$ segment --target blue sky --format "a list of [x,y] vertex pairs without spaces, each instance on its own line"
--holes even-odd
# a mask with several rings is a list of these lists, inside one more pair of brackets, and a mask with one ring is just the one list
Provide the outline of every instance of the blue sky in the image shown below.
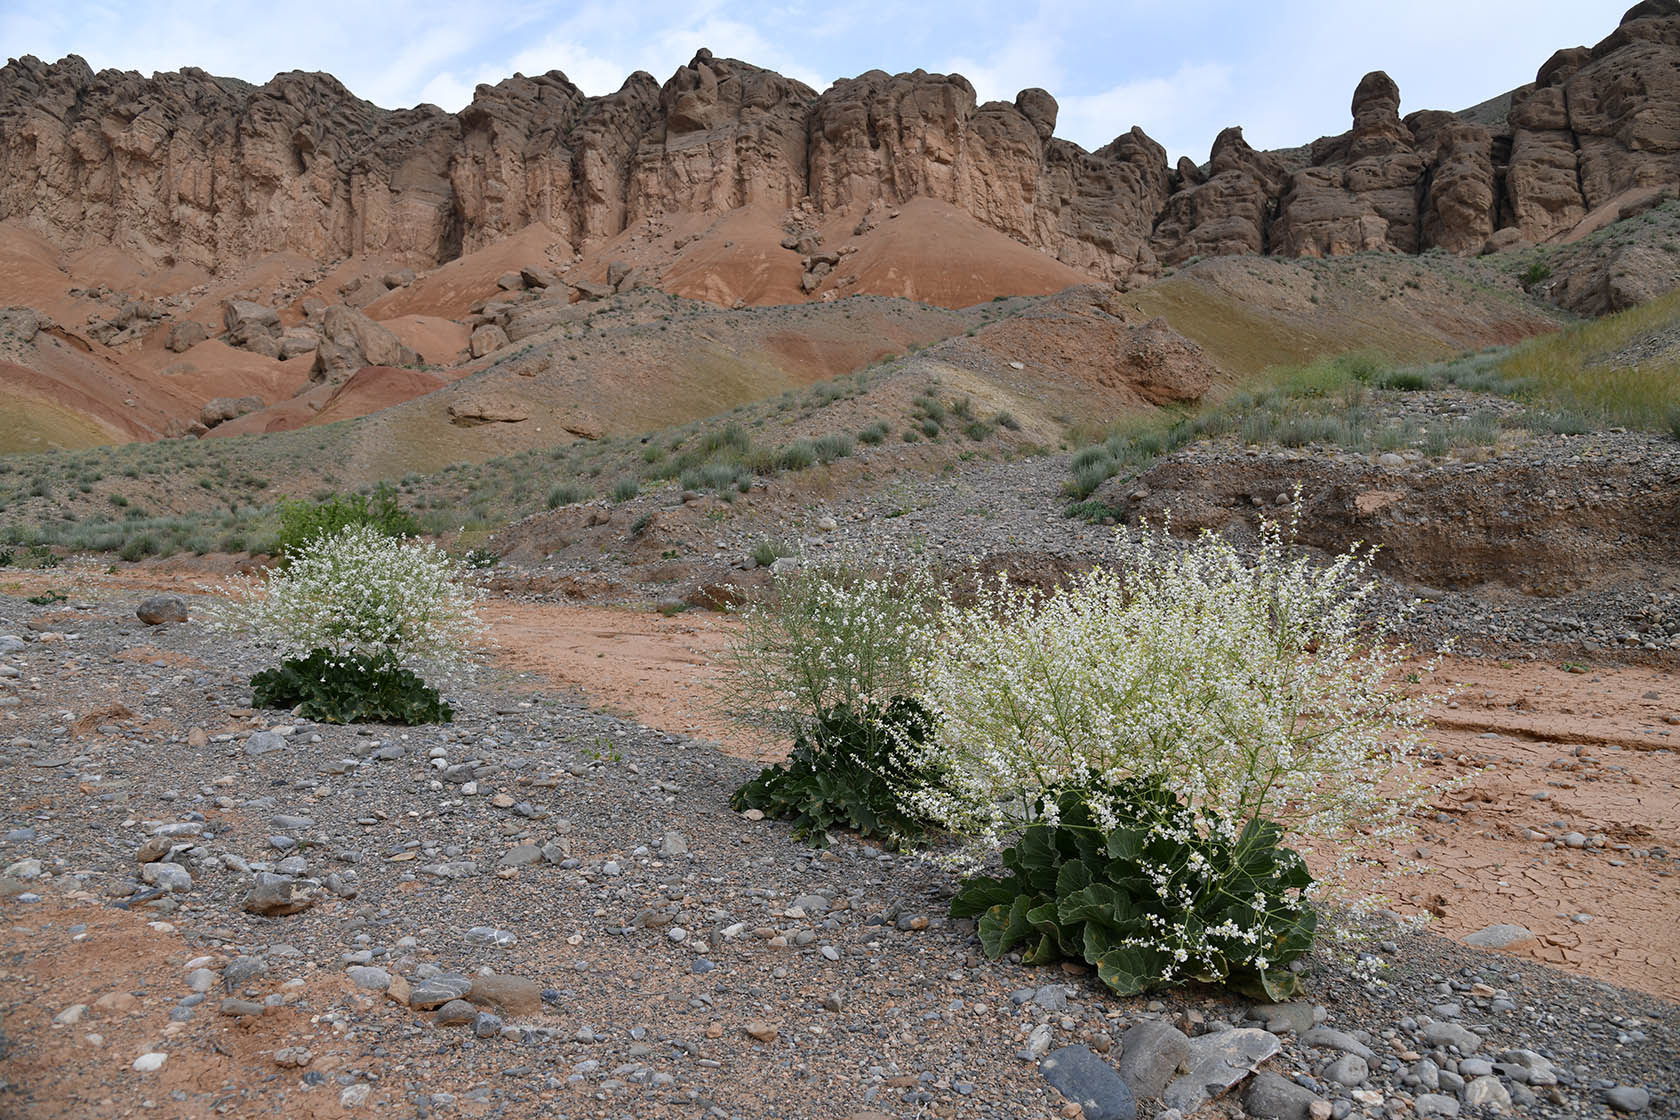
[[1093,149],[1136,123],[1178,155],[1202,161],[1219,129],[1237,123],[1256,147],[1291,146],[1348,128],[1350,93],[1364,72],[1383,68],[1400,84],[1404,113],[1421,108],[1461,109],[1527,81],[1556,48],[1596,42],[1612,30],[1631,0],[1271,0],[1133,0],[1003,3],[992,0],[893,6],[805,0],[771,4],[507,0],[495,7],[451,0],[297,0],[287,5],[191,0],[174,3],[62,0],[0,4],[0,44],[7,53],[53,59],[76,52],[95,66],[150,72],[191,66],[260,83],[280,70],[329,70],[358,95],[390,108],[428,101],[455,111],[470,101],[474,84],[559,68],[589,94],[610,93],[634,70],[646,69],[663,82],[701,46],[794,76],[817,88],[872,68],[963,73],[984,99],[1010,99],[1024,86],[1043,86],[1062,104],[1057,134]]

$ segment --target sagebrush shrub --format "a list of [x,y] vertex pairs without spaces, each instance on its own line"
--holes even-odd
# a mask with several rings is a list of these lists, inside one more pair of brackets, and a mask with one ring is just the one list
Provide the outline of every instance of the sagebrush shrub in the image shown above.
[[288,561],[302,549],[314,542],[353,527],[370,527],[385,536],[402,537],[417,535],[420,528],[415,518],[399,504],[396,490],[387,483],[381,483],[371,495],[362,493],[334,494],[321,501],[283,500],[278,507],[279,529],[276,536],[281,554]]

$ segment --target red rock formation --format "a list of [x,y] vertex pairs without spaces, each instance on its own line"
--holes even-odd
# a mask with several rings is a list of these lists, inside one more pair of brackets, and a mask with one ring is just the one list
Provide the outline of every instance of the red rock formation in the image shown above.
[[1043,89],[977,106],[974,88],[959,75],[865,73],[818,94],[792,79],[703,51],[662,86],[641,72],[608,97],[588,98],[559,72],[481,87],[459,115],[428,106],[389,112],[357,99],[330,76],[288,72],[259,87],[193,70],[152,76],[90,69],[76,56],[50,66],[28,56],[0,68],[0,219],[21,223],[67,249],[112,245],[142,257],[221,268],[281,249],[328,260],[375,252],[429,268],[540,222],[579,249],[645,220],[755,206],[820,214],[894,207],[923,196],[953,205],[986,225],[1092,276],[1121,283],[1198,255],[1239,253],[1330,254],[1367,250],[1476,252],[1489,243],[1542,240],[1570,230],[1588,211],[1633,188],[1680,181],[1680,0],[1644,0],[1598,46],[1559,51],[1513,99],[1507,120],[1484,126],[1434,111],[1399,117],[1399,88],[1381,71],[1367,75],[1353,95],[1351,131],[1313,143],[1305,160],[1254,151],[1236,128],[1220,133],[1205,171],[1184,160],[1169,172],[1164,151],[1136,127],[1093,153],[1053,137],[1058,106]]

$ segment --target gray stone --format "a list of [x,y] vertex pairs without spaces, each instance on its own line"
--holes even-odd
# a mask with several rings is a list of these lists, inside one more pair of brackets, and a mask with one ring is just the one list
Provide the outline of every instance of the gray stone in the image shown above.
[[182,892],[191,890],[194,882],[186,869],[177,864],[164,862],[152,862],[141,866],[141,877],[144,882],[169,892]]
[[1322,1073],[1325,1078],[1348,1088],[1356,1087],[1366,1081],[1371,1074],[1366,1060],[1355,1054],[1344,1054],[1329,1065]]
[[434,1021],[441,1026],[461,1025],[473,1022],[480,1013],[478,1009],[464,1000],[456,999],[446,1003],[439,1008]]
[[1248,1114],[1261,1120],[1310,1120],[1312,1105],[1321,1099],[1309,1090],[1273,1072],[1265,1071],[1255,1075],[1245,1093],[1244,1102]]
[[247,911],[264,916],[273,917],[291,915],[307,909],[316,902],[318,884],[309,880],[300,880],[259,872],[252,888],[246,895],[242,905]]
[[1492,1062],[1484,1059],[1474,1058],[1465,1058],[1458,1063],[1458,1071],[1464,1078],[1473,1078],[1491,1075],[1495,1070]]
[[429,1010],[456,1000],[463,1000],[473,988],[473,981],[468,977],[457,974],[442,974],[421,980],[411,990],[408,1002],[410,1007],[420,1010]]
[[519,867],[534,864],[543,860],[543,850],[536,845],[524,844],[509,850],[498,860],[498,867]]
[[1066,985],[1055,984],[1042,986],[1036,989],[1032,998],[1032,1003],[1036,1006],[1049,1011],[1063,1011],[1067,1008],[1069,991]]
[[1480,948],[1503,949],[1535,938],[1533,932],[1521,925],[1509,923],[1495,923],[1464,937],[1465,944]]
[[1433,1117],[1452,1118],[1458,1115],[1460,1107],[1458,1100],[1453,1097],[1435,1093],[1425,1093],[1417,1096],[1414,1102],[1414,1110],[1419,1117]]
[[1358,1055],[1369,1062],[1375,1055],[1370,1048],[1345,1032],[1326,1027],[1315,1027],[1301,1035],[1301,1042],[1307,1046],[1323,1049],[1331,1049]]
[[660,846],[660,854],[667,857],[676,857],[686,855],[689,850],[685,838],[675,831],[667,831],[662,838]]
[[492,927],[481,926],[473,927],[466,932],[465,939],[471,944],[504,948],[508,948],[517,943],[517,937],[510,931]]
[[1023,1060],[1036,1062],[1048,1053],[1052,1039],[1051,1027],[1047,1024],[1039,1024],[1033,1028],[1029,1035],[1025,1046],[1017,1052],[1017,1056]]
[[1109,1064],[1083,1045],[1071,1045],[1056,1049],[1041,1060],[1039,1068],[1047,1080],[1070,1101],[1078,1103],[1082,1107],[1085,1120],[1134,1120],[1137,1111],[1135,1098],[1129,1086]]
[[1650,1093],[1645,1089],[1640,1087],[1618,1086],[1607,1091],[1606,1100],[1612,1109],[1625,1113],[1633,1113],[1643,1111],[1650,1104]]
[[1505,1112],[1510,1110],[1511,1104],[1510,1094],[1496,1076],[1489,1075],[1474,1078],[1468,1082],[1462,1092],[1463,1103],[1496,1112]]
[[252,1000],[230,997],[222,1000],[220,1007],[221,1014],[235,1017],[256,1016],[263,1015],[266,1009],[263,1003]]
[[1294,1033],[1298,1035],[1311,1029],[1315,1021],[1314,1010],[1311,1003],[1302,1000],[1279,1004],[1265,1004],[1257,1005],[1251,1009],[1251,1017],[1266,1024],[1266,1029],[1275,1033]]
[[1461,1054],[1472,1054],[1481,1044],[1481,1037],[1462,1026],[1450,1022],[1436,1021],[1424,1026],[1420,1032],[1420,1037],[1431,1046],[1452,1046],[1457,1048]]
[[1512,1078],[1534,1086],[1547,1086],[1557,1084],[1558,1080],[1555,1068],[1551,1062],[1542,1055],[1526,1049],[1514,1049],[1503,1052],[1500,1056],[1501,1063],[1505,1063]]
[[1190,1041],[1180,1030],[1160,1021],[1146,1020],[1129,1028],[1121,1038],[1121,1056],[1116,1067],[1136,1097],[1159,1097],[1190,1051]]
[[1190,1041],[1190,1052],[1183,1064],[1186,1072],[1172,1081],[1161,1095],[1164,1104],[1189,1116],[1209,1101],[1218,1097],[1249,1075],[1261,1063],[1277,1054],[1281,1047],[1278,1038],[1266,1030],[1241,1028],[1204,1035]]
[[503,1024],[500,1017],[490,1012],[480,1012],[473,1018],[473,1030],[476,1037],[481,1038],[489,1038],[500,1034]]
[[240,956],[226,966],[223,972],[222,980],[225,990],[232,992],[240,991],[252,981],[267,974],[268,967],[265,961],[258,957]]
[[160,625],[165,623],[184,622],[188,620],[187,604],[181,596],[169,594],[150,596],[142,601],[136,609],[136,615],[139,620],[148,625]]
[[346,975],[360,989],[382,992],[388,990],[391,984],[391,976],[385,969],[371,966],[354,966],[347,969]]
[[270,752],[283,749],[287,746],[287,739],[275,732],[264,731],[253,733],[246,741],[244,750],[247,757],[257,757]]

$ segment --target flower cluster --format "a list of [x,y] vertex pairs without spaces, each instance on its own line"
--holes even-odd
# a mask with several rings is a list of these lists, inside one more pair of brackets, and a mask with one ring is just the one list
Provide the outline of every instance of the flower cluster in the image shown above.
[[903,745],[912,762],[940,767],[948,782],[907,795],[923,813],[993,851],[1021,825],[1055,809],[1057,790],[1086,789],[1091,816],[1105,829],[1118,823],[1104,791],[1157,779],[1190,809],[1193,826],[1205,834],[1264,819],[1278,822],[1302,849],[1324,848],[1321,870],[1340,871],[1364,846],[1393,844],[1427,794],[1414,765],[1430,697],[1406,695],[1395,683],[1404,650],[1387,642],[1392,626],[1367,626],[1363,608],[1373,592],[1369,554],[1353,550],[1320,567],[1293,548],[1294,528],[1267,523],[1249,560],[1222,538],[1208,533],[1187,549],[1175,544],[1164,530],[1145,530],[1139,545],[1122,555],[1118,571],[1094,569],[1045,597],[998,579],[972,605],[943,604],[938,641],[918,669],[916,694],[936,716],[937,730],[926,741]]
[[720,698],[726,713],[738,721],[789,740],[816,735],[825,713],[841,710],[861,712],[911,692],[914,667],[929,649],[937,599],[932,575],[920,568],[893,572],[854,558],[819,560],[803,559],[794,570],[776,575],[771,598],[740,611],[742,626],[724,656],[727,673]]
[[261,580],[246,577],[233,581],[231,597],[217,599],[212,618],[225,629],[251,633],[289,655],[323,650],[346,657],[389,658],[396,664],[458,665],[483,629],[476,612],[481,592],[456,561],[430,541],[390,538],[371,526],[356,526],[308,542],[283,570],[270,570]]

